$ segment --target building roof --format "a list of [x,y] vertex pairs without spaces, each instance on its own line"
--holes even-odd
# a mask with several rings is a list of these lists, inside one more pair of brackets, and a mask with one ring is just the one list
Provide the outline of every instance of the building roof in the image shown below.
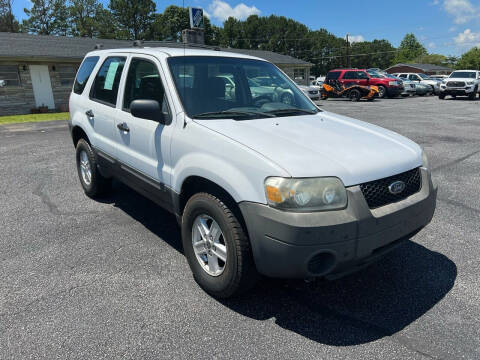
[[[46,59],[56,59],[68,61],[76,60],[80,61],[86,53],[92,51],[97,44],[102,44],[104,49],[129,48],[133,47],[133,41],[108,39],[72,37],[45,35],[37,35],[21,33],[16,33],[0,32],[0,59],[8,58],[37,60]],[[219,50],[258,57],[276,64],[310,66],[314,64],[286,55],[278,54],[270,51],[222,48]],[[176,42],[149,41],[145,41],[142,46],[155,47],[183,48],[185,44]],[[187,48],[195,48],[218,49],[218,47],[206,46],[191,44],[187,44]]]
[[395,67],[404,66],[412,67],[418,69],[425,71],[447,70],[454,70],[452,69],[444,66],[440,66],[432,64],[428,64],[408,63],[400,63],[392,66],[386,69],[387,70],[388,70]]

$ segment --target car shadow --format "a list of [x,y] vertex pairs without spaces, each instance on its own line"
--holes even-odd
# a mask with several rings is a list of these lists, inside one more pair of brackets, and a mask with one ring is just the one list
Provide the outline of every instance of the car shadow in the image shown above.
[[[444,255],[429,249],[413,241],[409,240],[378,262],[359,272],[335,281],[327,281],[319,280],[308,283],[301,280],[288,280],[262,279],[256,287],[241,297],[225,300],[218,300],[222,305],[244,316],[260,321],[274,319],[278,326],[320,343],[335,346],[357,345],[377,340],[383,337],[390,336],[400,331],[423,315],[438,303],[453,287],[457,274],[457,268],[454,262]],[[175,217],[152,202],[119,182],[114,181],[112,194],[99,201],[112,204],[139,222],[177,251],[183,253],[180,230]]]

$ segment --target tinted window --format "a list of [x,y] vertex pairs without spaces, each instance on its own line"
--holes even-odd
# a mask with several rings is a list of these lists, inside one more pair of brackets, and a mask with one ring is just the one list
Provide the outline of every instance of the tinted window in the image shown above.
[[467,78],[476,79],[476,73],[474,72],[454,71],[450,76],[450,78]]
[[77,94],[82,94],[88,80],[93,69],[99,60],[99,56],[95,56],[91,57],[87,57],[83,62],[81,66],[78,71],[75,81],[74,86],[74,92]]
[[132,101],[140,99],[145,100],[156,100],[161,106],[164,113],[168,113],[168,106],[163,85],[156,65],[148,60],[133,58],[129,67],[125,88],[123,107],[125,110],[129,110]]
[[125,57],[110,57],[105,60],[95,78],[95,80],[90,93],[90,98],[109,105],[115,105],[117,97],[119,84],[125,61]]
[[411,74],[410,76],[409,74],[409,79],[415,81],[419,80],[418,76],[416,75]]
[[360,72],[357,72],[357,78],[360,79],[369,79],[369,77],[367,73],[362,71],[358,71]]
[[348,71],[344,73],[343,79],[357,79],[357,72],[352,71]]
[[326,77],[326,80],[335,80],[339,78],[340,74],[340,72],[336,71],[332,71],[334,72],[329,72]]

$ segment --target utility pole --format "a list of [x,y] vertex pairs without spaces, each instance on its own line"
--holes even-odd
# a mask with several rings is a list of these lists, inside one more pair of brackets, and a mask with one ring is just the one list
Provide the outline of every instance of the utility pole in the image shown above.
[[347,68],[349,68],[351,67],[350,60],[350,48],[349,39],[349,35],[347,32],[346,37],[346,56]]

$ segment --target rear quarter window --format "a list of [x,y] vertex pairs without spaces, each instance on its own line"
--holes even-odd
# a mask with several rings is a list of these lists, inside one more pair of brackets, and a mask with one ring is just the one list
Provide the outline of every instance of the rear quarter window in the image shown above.
[[326,77],[326,80],[337,80],[340,76],[341,72],[337,71],[332,71],[334,72],[329,72]]
[[93,70],[99,59],[99,56],[94,56],[90,57],[86,57],[78,71],[75,79],[73,91],[77,94],[82,94],[88,80]]

